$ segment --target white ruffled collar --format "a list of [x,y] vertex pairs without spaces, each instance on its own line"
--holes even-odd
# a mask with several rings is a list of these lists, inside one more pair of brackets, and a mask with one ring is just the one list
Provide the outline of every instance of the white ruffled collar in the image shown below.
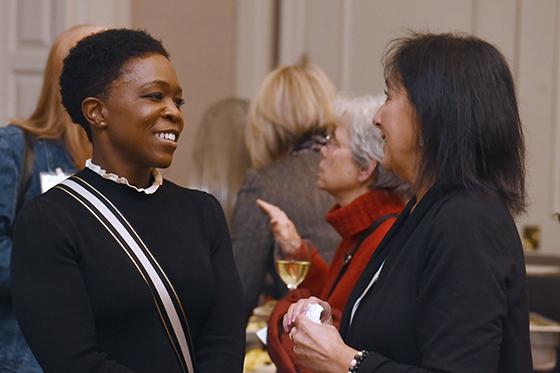
[[146,188],[139,188],[133,185],[131,185],[127,179],[106,171],[99,166],[93,163],[90,158],[86,160],[85,167],[100,175],[101,177],[115,182],[119,184],[123,184],[139,192],[147,194],[151,194],[155,193],[158,188],[163,184],[163,178],[159,170],[155,168],[153,169],[152,174],[154,178],[154,182],[150,187]]

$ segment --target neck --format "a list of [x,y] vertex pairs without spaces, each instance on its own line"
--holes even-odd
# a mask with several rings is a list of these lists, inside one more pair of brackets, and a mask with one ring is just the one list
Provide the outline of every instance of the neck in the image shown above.
[[152,175],[153,168],[137,167],[130,164],[124,164],[115,160],[113,160],[98,156],[94,153],[92,156],[92,162],[100,167],[107,172],[127,179],[130,184],[138,188],[145,188],[150,187]]
[[365,185],[360,185],[359,187],[349,190],[343,191],[339,193],[330,193],[335,199],[338,204],[342,207],[346,206],[360,196],[368,192],[369,188]]

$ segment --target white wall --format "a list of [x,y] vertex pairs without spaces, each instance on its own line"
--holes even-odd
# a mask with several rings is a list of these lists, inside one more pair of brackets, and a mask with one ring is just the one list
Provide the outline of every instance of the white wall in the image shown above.
[[192,141],[204,111],[212,104],[235,93],[237,5],[237,1],[227,0],[199,1],[195,0],[164,0],[165,3],[149,0],[134,0],[131,5],[131,26],[145,29],[161,40],[169,52],[183,90],[186,103],[184,107],[185,129],[179,140],[179,147],[175,153],[172,166],[163,172],[166,177],[182,185],[189,185],[188,175],[191,159]]
[[91,23],[108,27],[127,26],[129,21],[130,0],[1,0],[0,6],[0,125],[5,125],[10,118],[27,118],[35,107],[43,79],[43,71],[51,44],[60,32],[73,25],[84,23]]

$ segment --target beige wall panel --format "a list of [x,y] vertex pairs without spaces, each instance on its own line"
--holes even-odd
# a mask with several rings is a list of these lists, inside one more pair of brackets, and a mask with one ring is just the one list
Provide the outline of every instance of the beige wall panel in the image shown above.
[[49,49],[55,37],[69,26],[81,23],[98,23],[109,27],[114,26],[124,26],[128,24],[130,0],[0,0],[0,126],[6,124],[10,118],[20,118],[29,116],[36,103],[42,81],[42,76]]
[[345,14],[346,7],[345,3],[338,0],[311,0],[309,3],[310,12],[307,23],[308,28],[306,42],[306,51],[311,63],[320,61],[321,67],[327,74],[338,88],[342,87],[343,67],[344,62],[343,57],[345,44],[344,39]]
[[0,97],[4,106],[0,106],[0,113],[1,125],[6,125],[11,118],[25,117],[31,114],[38,96],[42,77],[42,73],[50,45],[56,36],[55,23],[56,19],[52,11],[60,0],[46,0],[42,1],[32,0],[8,0],[3,2],[0,16],[1,20],[2,38],[0,48],[0,54],[2,61],[0,68]]
[[308,33],[309,29],[308,25],[310,13],[309,0],[280,0],[279,14],[280,22],[278,33],[279,33],[278,42],[278,61],[280,65],[287,65],[296,63],[300,56],[307,51],[309,37]]
[[521,5],[521,13],[519,35],[519,60],[517,84],[521,115],[524,124],[528,154],[527,170],[528,174],[529,207],[527,215],[518,220],[521,228],[526,224],[535,224],[541,227],[542,251],[554,251],[560,254],[560,230],[557,223],[552,221],[554,189],[558,187],[554,185],[553,163],[555,150],[560,144],[554,144],[554,134],[556,95],[559,88],[555,87],[557,66],[556,35],[558,18],[556,0],[541,0],[537,2],[524,0]]
[[477,0],[472,1],[474,18],[473,16],[472,32],[476,35],[496,45],[504,55],[508,61],[515,75],[517,70],[516,63],[516,49],[518,36],[516,27],[519,19],[519,13],[521,4],[521,0],[493,0],[491,1]]
[[418,1],[396,0],[388,2],[378,1],[357,0],[352,2],[351,13],[351,33],[349,51],[351,66],[349,74],[349,92],[357,95],[382,92],[384,88],[384,80],[381,62],[382,56],[387,44],[391,39],[404,35],[406,30],[410,29],[422,31],[426,30],[435,31],[470,31],[472,23],[472,1],[456,0],[434,0]]
[[382,55],[388,41],[403,34],[407,29],[441,31],[471,31],[473,23],[472,14],[475,7],[473,1],[455,0],[427,0],[420,2],[413,2],[405,0],[396,0],[389,2],[362,0],[283,0],[281,6],[279,52],[280,62],[284,64],[296,63],[303,53],[307,53],[312,62],[320,66],[343,92],[353,94],[361,94],[381,92],[384,86],[381,62]]
[[[554,160],[552,166],[552,173],[554,174],[553,191],[553,207],[554,211],[557,215],[558,222],[560,223],[560,1],[557,1],[556,13],[555,20],[556,18],[555,33],[556,38],[555,45],[555,52],[556,56],[555,61],[555,84],[554,99],[553,103],[554,107],[554,130],[555,134],[554,139]],[[560,238],[556,238],[556,242],[560,245]]]
[[86,1],[78,1],[77,4],[78,15],[84,20],[83,22],[91,23],[108,26],[109,27],[126,27],[130,25],[130,2],[135,0],[88,0]]
[[186,102],[184,107],[185,129],[179,141],[179,146],[176,152],[172,166],[163,172],[166,177],[182,185],[188,185],[188,171],[191,158],[192,140],[204,110],[213,103],[225,97],[233,95],[235,91],[236,3],[230,0],[199,1],[191,0],[166,0],[165,5],[149,0],[136,0],[132,2],[131,19],[132,26],[143,28],[162,40],[169,52],[183,89]]
[[[16,3],[16,15],[17,19],[16,23],[17,27],[16,34],[16,47],[29,48],[38,47],[43,48],[49,46],[52,38],[51,31],[52,31],[51,24],[52,17],[51,12],[53,5],[51,1],[44,1],[38,2],[34,0],[21,0]],[[37,15],[37,17],[28,17],[32,14]]]
[[276,33],[275,26],[275,0],[237,0],[236,62],[236,93],[239,98],[250,99],[254,97],[265,75],[273,68],[274,61],[274,55],[276,47],[275,42]]
[[38,98],[42,83],[43,74],[39,71],[16,71],[10,78],[10,85],[13,87],[9,90],[15,95],[15,117],[21,118],[28,116],[35,108],[35,104]]

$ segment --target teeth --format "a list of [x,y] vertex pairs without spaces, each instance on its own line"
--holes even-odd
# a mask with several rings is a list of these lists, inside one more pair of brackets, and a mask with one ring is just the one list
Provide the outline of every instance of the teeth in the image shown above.
[[160,138],[160,139],[167,140],[175,142],[176,140],[176,135],[172,133],[168,133],[160,132],[161,133],[156,133],[156,136]]

